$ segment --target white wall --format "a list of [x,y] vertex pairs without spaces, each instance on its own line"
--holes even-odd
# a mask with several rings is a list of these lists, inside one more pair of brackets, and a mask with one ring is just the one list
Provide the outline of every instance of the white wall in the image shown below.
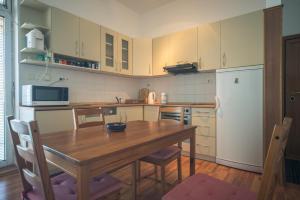
[[139,35],[139,18],[138,14],[119,3],[114,0],[39,0],[42,2],[54,7],[56,7],[69,12],[73,14],[87,19],[96,23],[112,29],[119,32],[133,37]]
[[297,34],[300,34],[300,21],[299,23],[300,15],[300,0],[283,0],[283,35],[286,36]]
[[216,77],[215,73],[199,73],[197,74],[181,75],[165,77],[157,78],[150,78],[142,80],[140,82],[141,87],[148,87],[152,92],[152,90],[156,92],[158,96],[162,92],[166,92],[168,95],[168,102],[193,102],[197,103],[202,102],[214,102],[214,98],[216,94]]
[[268,8],[280,5],[282,4],[282,1],[280,0],[266,0],[266,8]]
[[138,79],[120,77],[108,75],[87,73],[83,72],[60,69],[54,69],[49,67],[48,76],[52,81],[39,81],[39,77],[45,72],[45,67],[34,66],[26,65],[21,65],[20,74],[22,74],[20,80],[21,85],[29,84],[48,85],[52,82],[59,79],[59,77],[63,76],[68,78],[69,80],[58,82],[52,86],[65,86],[69,87],[70,93],[70,102],[115,102],[115,96],[121,97],[127,99],[134,99],[138,97],[139,81]]
[[228,18],[240,15],[261,9],[265,8],[266,4],[266,0],[222,0],[224,1],[216,0],[177,0],[175,1],[153,10],[141,16],[140,25],[141,35],[144,36],[150,36],[150,37],[163,35],[169,33],[174,32],[206,23],[218,21],[222,19]]

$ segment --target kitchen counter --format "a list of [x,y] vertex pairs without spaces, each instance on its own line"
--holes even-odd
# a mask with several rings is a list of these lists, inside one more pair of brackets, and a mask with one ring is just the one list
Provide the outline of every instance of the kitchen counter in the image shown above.
[[[80,103],[70,103],[70,105],[66,106],[37,106],[29,107],[27,108],[32,108],[36,111],[58,110],[70,110],[74,108],[81,108],[100,107],[122,107],[141,106],[179,106],[197,108],[215,108],[215,103],[199,103],[179,102],[171,102],[167,104],[162,104],[158,103],[154,104],[136,103],[123,103],[119,104],[110,102],[92,102],[86,103],[82,102]],[[26,106],[21,106],[24,107],[28,107]]]

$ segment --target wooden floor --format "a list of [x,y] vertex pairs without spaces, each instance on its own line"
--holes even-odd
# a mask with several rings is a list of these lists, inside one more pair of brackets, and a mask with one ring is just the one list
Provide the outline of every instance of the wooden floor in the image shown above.
[[[259,186],[260,180],[260,175],[227,167],[213,163],[205,161],[200,160],[196,160],[196,173],[203,173],[236,185],[248,188],[253,191],[257,192]],[[0,177],[0,200],[11,200],[20,199],[20,193],[22,188],[20,178],[18,174],[14,173],[8,176]],[[161,199],[162,193],[161,188],[159,183],[150,178],[145,178],[140,182],[139,187],[139,199],[144,200],[157,200]],[[117,177],[125,183],[124,189],[122,191],[121,200],[130,200],[130,189],[131,171],[130,167],[127,167],[112,174]],[[167,181],[171,183],[177,180],[177,174],[176,161],[168,166],[166,171]],[[183,179],[189,176],[189,161],[188,157],[182,157],[183,173]],[[148,164],[142,163],[142,175],[150,174],[153,170],[153,166]],[[169,189],[172,187],[170,185]]]

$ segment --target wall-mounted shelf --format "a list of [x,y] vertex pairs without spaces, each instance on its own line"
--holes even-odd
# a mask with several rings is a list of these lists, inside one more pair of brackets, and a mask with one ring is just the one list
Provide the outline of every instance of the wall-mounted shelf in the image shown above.
[[41,3],[37,0],[21,0],[20,5],[30,7],[35,9],[44,11],[45,10],[49,8],[50,7],[46,5],[42,3]]
[[34,48],[23,48],[23,49],[19,51],[22,53],[27,53],[40,54],[44,54],[47,52],[44,50],[42,50]]
[[29,30],[34,29],[39,29],[39,30],[44,32],[49,31],[49,28],[45,26],[35,24],[24,22],[26,23],[23,23],[20,27],[20,28]]
[[[106,72],[102,71],[99,69],[94,69],[81,67],[70,65],[54,63],[49,63],[48,67],[53,68],[63,69],[75,71],[85,72],[97,74],[105,74],[110,75],[124,77],[137,78],[141,78],[152,77],[150,76],[136,76],[120,74],[110,72]],[[39,66],[44,67],[46,66],[46,62],[45,61],[41,61],[29,59],[24,59],[19,63],[23,64]]]

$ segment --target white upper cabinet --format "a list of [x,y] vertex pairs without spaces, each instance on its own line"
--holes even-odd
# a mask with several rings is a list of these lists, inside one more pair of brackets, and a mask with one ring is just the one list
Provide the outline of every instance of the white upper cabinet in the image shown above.
[[86,59],[95,61],[99,62],[100,60],[100,26],[87,20],[80,18],[80,57]]
[[132,39],[124,35],[120,34],[118,36],[118,58],[117,62],[119,73],[129,75],[133,74],[132,73]]
[[167,36],[161,36],[163,37],[154,38],[153,41],[153,75],[162,75],[167,74],[164,70],[163,68],[168,65],[169,65],[168,61],[169,47],[170,43],[169,42],[169,37]]
[[133,41],[133,75],[142,76],[151,76],[152,74],[152,39],[150,38],[134,38]]
[[118,33],[107,28],[103,27],[101,27],[101,65],[100,69],[103,71],[110,72],[117,72],[117,49],[118,37],[117,39]]
[[52,23],[51,36],[51,43],[50,41],[51,50],[55,53],[75,57],[91,60],[99,62],[100,60],[100,26],[87,20],[80,18],[76,16],[55,8],[52,8],[52,18],[51,25]]
[[178,32],[172,34],[168,36],[169,38],[168,51],[168,65],[173,65],[185,63],[196,63],[198,62],[197,57],[198,57],[197,52],[197,44],[198,46],[197,40],[198,36],[197,35],[197,27]]
[[264,24],[263,11],[258,11],[244,15],[221,21],[221,64],[222,68],[235,67],[263,64],[264,62]]
[[80,56],[79,25],[79,17],[73,15],[58,9],[54,8],[52,8],[52,12],[51,16],[52,16],[51,24],[52,22],[50,47],[53,52],[56,53],[69,56],[78,57]]
[[221,41],[221,35],[220,22],[216,22],[216,23],[207,24],[199,26],[198,29],[198,69],[201,70],[210,70],[217,69],[221,67],[220,61]]

